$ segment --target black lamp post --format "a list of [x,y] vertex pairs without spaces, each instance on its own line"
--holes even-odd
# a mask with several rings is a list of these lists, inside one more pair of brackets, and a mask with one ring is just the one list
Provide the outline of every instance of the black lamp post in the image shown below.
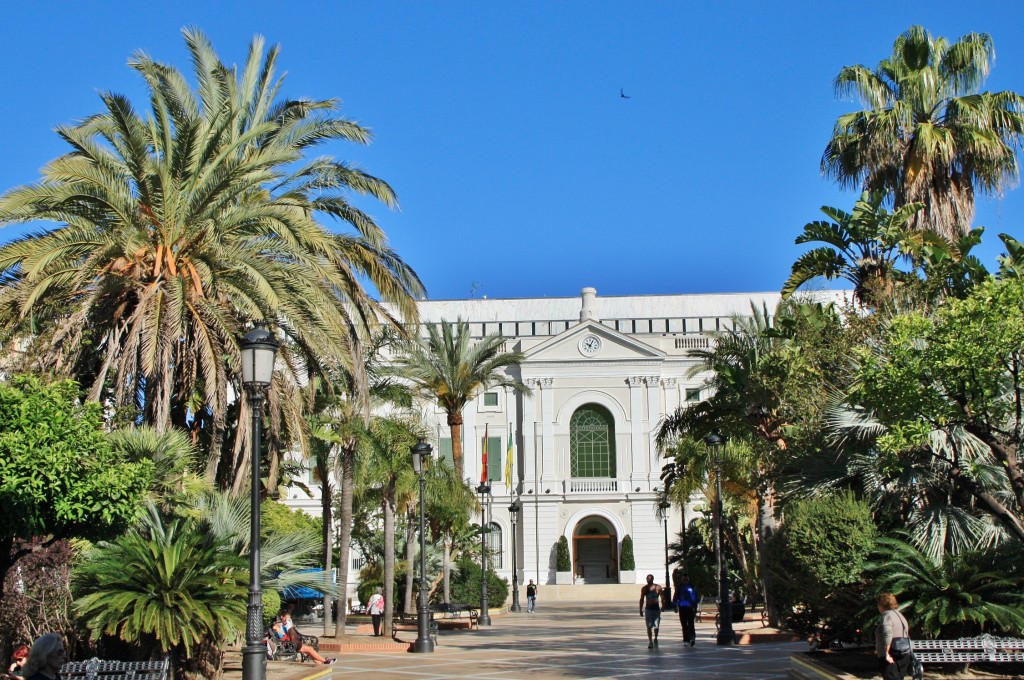
[[265,390],[271,385],[278,343],[262,322],[257,322],[254,329],[239,339],[242,364],[242,383],[250,402],[252,435],[251,440],[251,481],[250,558],[249,562],[250,576],[247,610],[246,645],[243,649],[243,680],[264,680],[266,676],[266,650],[263,644],[263,619],[262,590],[260,578],[260,462],[262,406]]
[[519,590],[518,588],[519,580],[517,564],[517,535],[516,531],[518,516],[522,506],[520,501],[516,498],[508,508],[510,515],[512,547],[511,546],[512,562],[512,574],[513,578],[512,587],[512,603],[509,612],[518,613],[522,612],[519,600]]
[[481,506],[481,566],[482,570],[481,587],[481,603],[480,614],[478,618],[478,625],[491,625],[491,619],[489,615],[488,608],[487,573],[487,533],[490,527],[487,522],[486,501],[491,489],[489,484],[481,482],[476,491],[480,494]]
[[419,542],[420,558],[418,579],[417,630],[417,638],[414,644],[413,653],[432,653],[435,645],[429,635],[429,616],[425,572],[426,568],[425,551],[424,500],[426,461],[432,456],[432,447],[421,438],[418,443],[411,447],[411,454],[413,467],[418,476],[419,482]]
[[713,450],[716,470],[716,483],[717,505],[716,520],[717,542],[717,559],[719,571],[720,600],[719,605],[719,620],[720,624],[717,636],[717,645],[732,645],[734,636],[732,625],[732,609],[729,594],[729,588],[726,563],[724,557],[723,514],[723,508],[721,474],[721,449],[724,444],[724,439],[716,433],[711,433],[704,438],[705,444]]
[[[681,551],[682,555],[681,564],[683,574],[688,574],[686,561],[687,551],[686,532],[687,528],[686,521],[686,507],[690,497],[686,497],[681,505]],[[685,479],[686,471],[686,464],[681,464],[681,477]]]
[[662,610],[667,610],[672,608],[672,586],[670,578],[669,567],[668,530],[668,516],[671,503],[667,501],[663,501],[659,506],[662,512],[663,517],[664,533],[665,574],[665,596],[663,600]]

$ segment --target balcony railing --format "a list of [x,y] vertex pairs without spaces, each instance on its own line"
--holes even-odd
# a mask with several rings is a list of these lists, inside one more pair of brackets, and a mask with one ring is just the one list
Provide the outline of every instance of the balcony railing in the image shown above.
[[605,478],[574,478],[565,481],[565,493],[605,493],[618,491],[617,480]]

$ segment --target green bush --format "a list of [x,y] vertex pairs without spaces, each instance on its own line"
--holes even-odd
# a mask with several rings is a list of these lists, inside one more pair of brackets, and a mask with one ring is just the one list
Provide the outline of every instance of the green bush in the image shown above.
[[262,590],[263,622],[265,628],[270,626],[281,609],[282,603],[280,595],[276,590]]
[[556,570],[560,572],[567,572],[572,570],[568,542],[566,536],[560,536],[556,546]]
[[791,613],[785,619],[788,626],[800,633],[827,631],[827,636],[849,641],[856,637],[860,612],[866,596],[862,576],[875,541],[876,531],[869,506],[848,492],[833,497],[805,499],[787,506],[784,525],[767,542],[765,552],[768,585],[774,606],[781,612]]
[[619,566],[621,571],[631,571],[635,570],[635,562],[633,548],[633,542],[631,536],[627,534],[623,537],[620,555],[620,562]]
[[[481,569],[479,564],[470,560],[463,560],[458,563],[458,570],[452,574],[450,590],[451,601],[457,603],[463,603],[478,607],[480,606],[481,587]],[[501,607],[508,596],[510,585],[506,579],[500,577],[488,567],[487,576],[488,602],[490,607]]]

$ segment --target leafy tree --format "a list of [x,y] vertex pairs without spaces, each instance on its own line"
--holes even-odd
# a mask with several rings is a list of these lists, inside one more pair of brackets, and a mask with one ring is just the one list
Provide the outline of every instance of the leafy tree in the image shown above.
[[[456,474],[453,466],[443,459],[435,458],[428,472],[425,482],[425,512],[430,534],[442,544],[441,573],[444,602],[451,602],[451,574],[454,563],[468,550],[475,550],[479,539],[478,532],[472,530],[470,520],[471,514],[479,510],[479,502],[473,490],[466,486],[462,479]],[[411,593],[411,582],[406,589]]]
[[635,570],[635,562],[633,550],[633,541],[630,535],[623,536],[620,557],[620,569],[624,571],[631,571]]
[[300,510],[292,510],[282,503],[272,499],[267,499],[261,502],[261,535],[264,541],[276,536],[295,534],[301,534],[311,541],[320,542],[322,530],[320,518],[313,517]]
[[517,365],[525,358],[521,351],[504,352],[505,338],[500,335],[490,335],[473,342],[468,322],[459,319],[453,324],[443,320],[438,324],[427,325],[427,338],[416,338],[396,361],[396,372],[411,382],[424,400],[435,403],[446,412],[452,440],[453,459],[456,475],[460,480],[463,476],[462,426],[464,407],[481,392],[494,386],[508,386],[521,393],[530,392],[525,384],[509,375],[506,370]]
[[803,632],[809,632],[820,625],[847,639],[852,639],[858,612],[863,602],[862,575],[875,542],[876,531],[869,506],[848,492],[834,496],[813,498],[792,503],[787,506],[785,521],[767,542],[768,581],[777,606],[785,612],[800,612],[800,616],[792,617],[788,623]]
[[880,539],[870,567],[876,590],[893,592],[899,598],[904,612],[914,627],[928,637],[951,638],[971,636],[986,632],[997,635],[1019,636],[1024,630],[1024,578],[1020,570],[1022,552],[1019,544],[946,556],[938,562],[903,540],[888,537]]
[[[96,403],[78,404],[78,386],[72,380],[46,384],[35,376],[15,376],[8,381],[0,383],[0,509],[0,588],[13,565],[34,548],[27,541],[42,539],[44,547],[62,539],[77,537],[95,540],[114,535],[122,531],[138,517],[142,500],[150,485],[153,466],[149,461],[132,462],[125,456],[114,451],[103,427],[102,408]],[[17,539],[27,542],[16,548]]]
[[1024,278],[1024,244],[1008,234],[998,234],[1008,252],[997,257],[1000,267],[997,276],[1000,278]]
[[989,34],[971,33],[952,43],[941,37],[935,38],[921,26],[912,26],[895,40],[891,56],[880,62],[875,70],[862,65],[844,67],[834,81],[837,94],[853,96],[867,108],[840,116],[821,160],[822,171],[845,187],[893,194],[896,208],[921,202],[924,208],[911,219],[908,226],[918,231],[931,230],[952,241],[968,233],[973,220],[975,192],[995,194],[1018,176],[1017,151],[1024,129],[1024,98],[1014,92],[980,92],[994,56],[994,45]]
[[[477,562],[470,560],[461,560],[453,574],[453,579],[451,596],[453,602],[465,603],[476,607],[480,606],[482,568]],[[509,592],[509,581],[497,575],[489,566],[487,573],[487,581],[488,601],[494,605],[499,605],[507,599]]]
[[556,544],[556,570],[560,572],[569,572],[572,568],[569,548],[567,539],[564,535],[560,536]]
[[[30,340],[25,360],[46,370],[66,371],[87,387],[89,400],[112,402],[162,431],[173,425],[191,429],[210,446],[205,476],[240,491],[245,482],[249,429],[240,427],[234,445],[227,444],[229,393],[240,394],[238,336],[249,320],[269,320],[286,336],[277,380],[292,383],[273,390],[271,402],[281,417],[270,419],[269,443],[281,446],[274,434],[283,420],[293,434],[301,431],[301,402],[297,402],[295,367],[317,370],[358,366],[362,335],[372,326],[396,321],[381,302],[390,301],[409,319],[416,319],[414,300],[424,290],[412,270],[388,247],[381,227],[347,200],[352,193],[370,196],[391,207],[397,203],[392,189],[381,180],[334,159],[308,156],[313,147],[334,141],[370,142],[368,130],[338,115],[335,100],[278,100],[283,81],[275,76],[278,47],[265,50],[263,38],[255,38],[240,70],[223,63],[200,31],[184,29],[197,85],[193,92],[181,71],[138,52],[129,62],[147,86],[151,110],[143,117],[122,94],[102,93],[103,111],[76,125],[56,128],[71,150],[44,168],[42,181],[13,189],[0,197],[0,224],[46,221],[57,225],[0,247],[0,338]],[[337,233],[322,226],[320,219],[338,220],[352,233]],[[243,394],[239,421],[248,421],[248,402]],[[372,285],[379,301],[363,287]]]

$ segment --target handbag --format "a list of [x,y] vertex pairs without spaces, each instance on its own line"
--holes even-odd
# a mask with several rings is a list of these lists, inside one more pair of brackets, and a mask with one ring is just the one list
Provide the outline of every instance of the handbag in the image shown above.
[[900,658],[913,652],[910,637],[894,637],[891,641],[889,651],[890,655],[895,659]]

